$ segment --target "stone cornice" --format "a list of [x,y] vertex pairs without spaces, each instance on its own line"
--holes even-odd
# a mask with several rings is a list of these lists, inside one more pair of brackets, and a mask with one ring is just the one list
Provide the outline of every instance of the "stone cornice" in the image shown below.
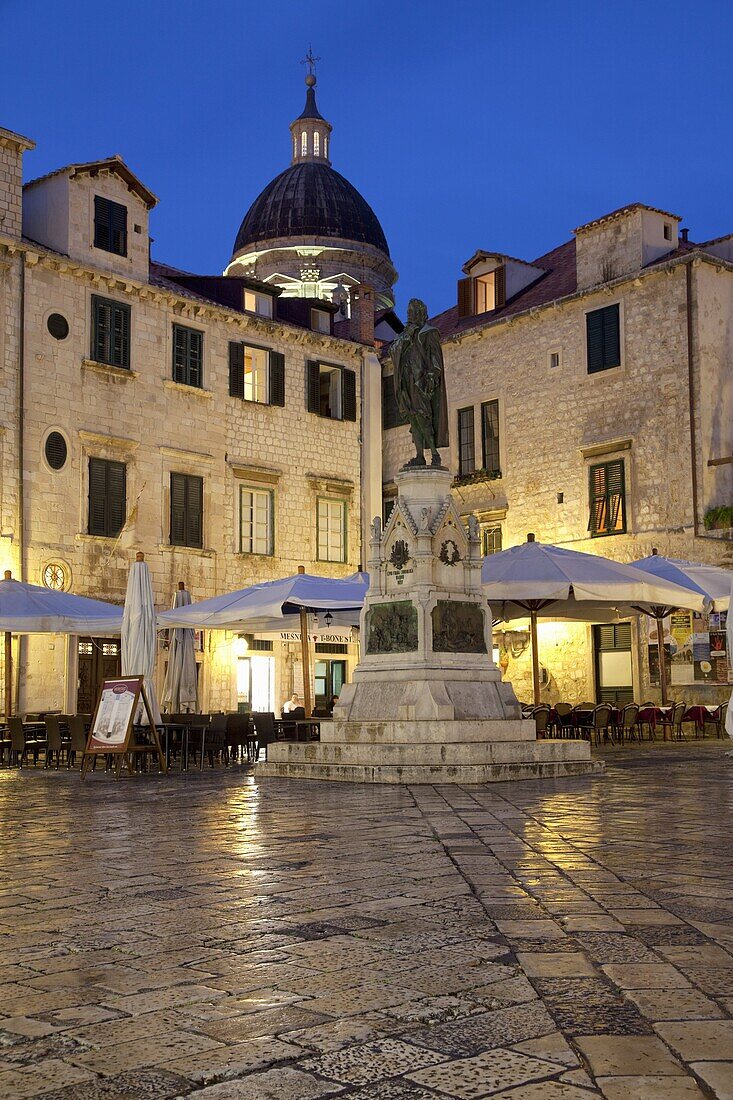
[[131,452],[135,450],[139,447],[139,441],[128,438],[114,436],[82,429],[78,429],[78,436],[82,443],[88,446],[98,446],[100,445]]

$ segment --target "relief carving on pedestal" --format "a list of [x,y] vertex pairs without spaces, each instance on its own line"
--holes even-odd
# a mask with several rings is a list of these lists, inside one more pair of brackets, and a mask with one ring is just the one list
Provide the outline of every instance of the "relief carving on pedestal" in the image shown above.
[[408,599],[399,601],[372,605],[368,614],[367,640],[366,653],[371,654],[410,652],[418,649],[418,619],[416,607]]
[[484,612],[478,604],[464,601],[438,600],[432,611],[433,641],[433,651],[448,653],[487,653],[484,635]]

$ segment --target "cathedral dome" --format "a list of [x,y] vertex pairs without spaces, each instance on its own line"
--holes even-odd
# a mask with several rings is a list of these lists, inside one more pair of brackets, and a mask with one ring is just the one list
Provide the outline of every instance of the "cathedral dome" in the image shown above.
[[239,229],[234,247],[235,256],[252,245],[283,238],[327,238],[371,245],[389,257],[389,250],[383,230],[373,210],[356,189],[324,160],[304,160],[292,165],[270,182],[252,204]]

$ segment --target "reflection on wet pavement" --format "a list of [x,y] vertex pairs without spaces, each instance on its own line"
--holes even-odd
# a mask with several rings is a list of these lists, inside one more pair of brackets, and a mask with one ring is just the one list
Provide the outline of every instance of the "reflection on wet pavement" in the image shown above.
[[278,1098],[523,1098],[733,1097],[733,760],[724,756],[727,742],[608,749],[605,777],[460,787],[370,787],[254,779],[239,770],[119,780],[35,769],[0,769],[0,1096],[11,1098]]

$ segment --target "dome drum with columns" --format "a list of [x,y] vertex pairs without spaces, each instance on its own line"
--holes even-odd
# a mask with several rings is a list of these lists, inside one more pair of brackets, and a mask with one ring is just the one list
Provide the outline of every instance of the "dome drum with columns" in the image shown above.
[[348,314],[354,287],[364,283],[374,288],[376,309],[391,309],[394,305],[393,286],[397,279],[384,233],[374,211],[354,187],[330,165],[331,125],[319,113],[315,97],[316,76],[311,70],[306,77],[306,104],[301,114],[291,125],[292,165],[269,183],[250,207],[237,234],[233,255],[225,275],[249,275],[279,287],[284,297],[320,298],[339,303]]

